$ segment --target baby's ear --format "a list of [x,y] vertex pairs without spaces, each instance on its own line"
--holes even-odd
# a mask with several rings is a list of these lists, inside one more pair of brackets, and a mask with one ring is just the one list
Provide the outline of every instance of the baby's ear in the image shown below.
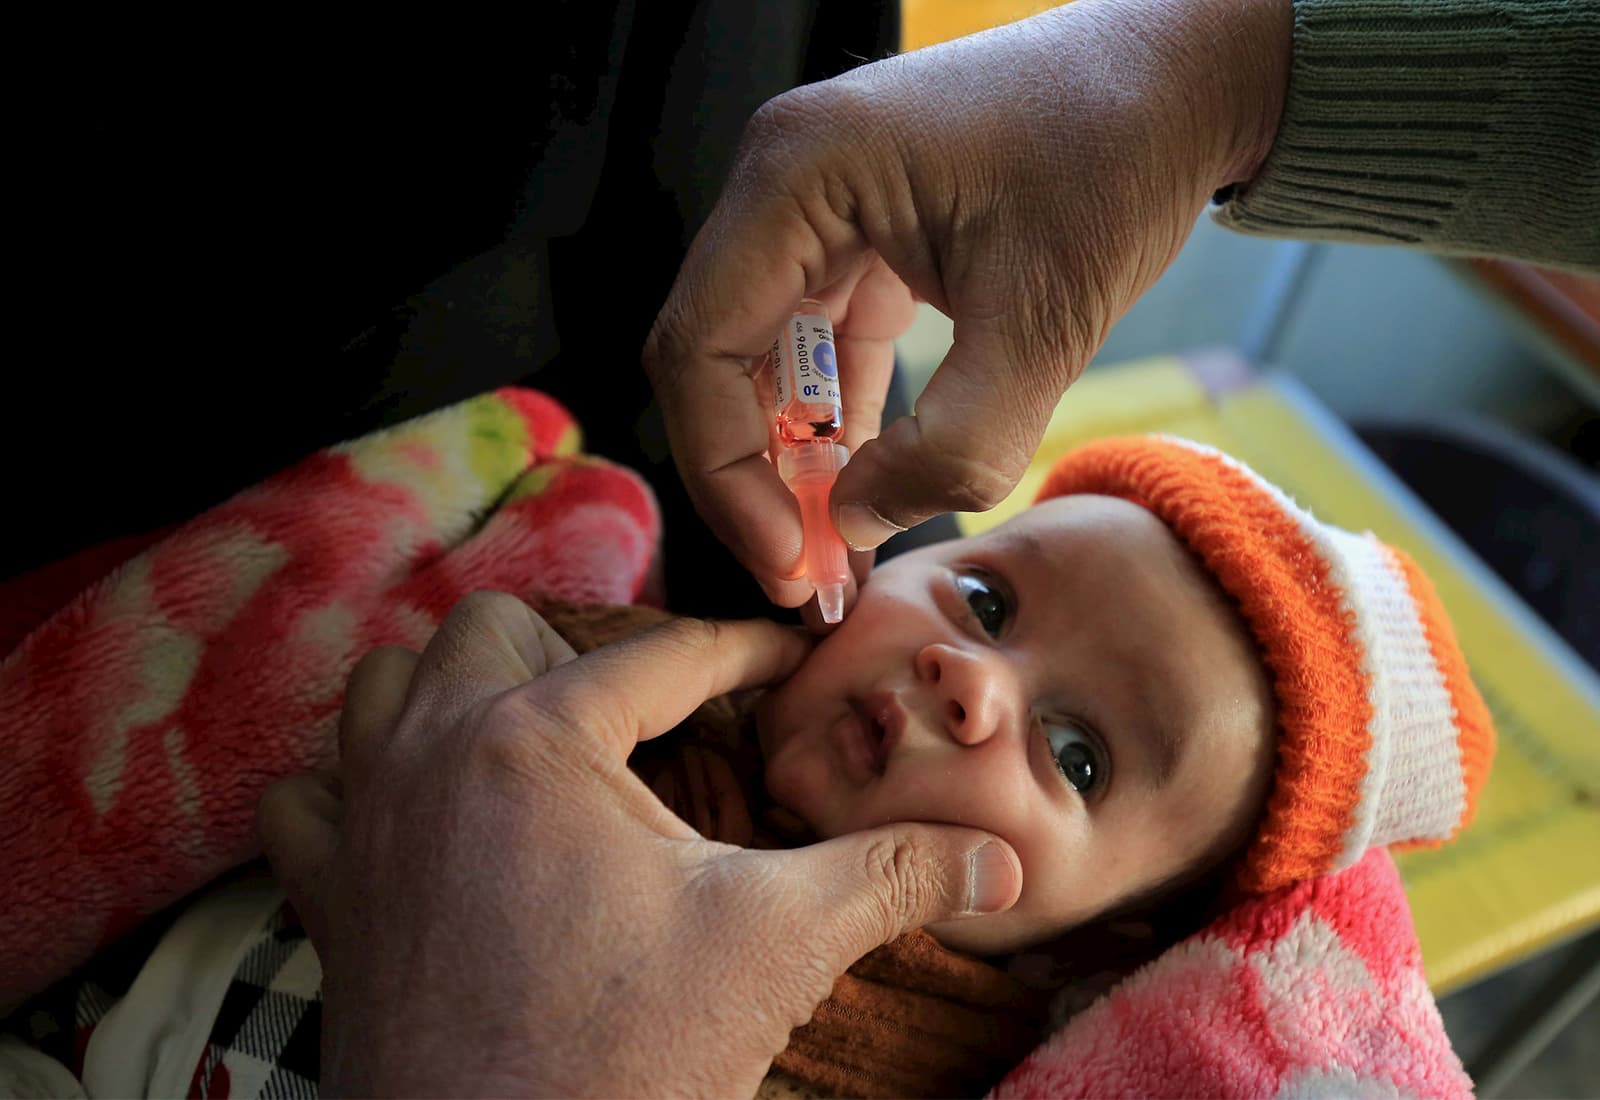
[[675,617],[666,612],[643,606],[599,604],[581,605],[551,598],[533,598],[528,603],[581,655],[601,646],[620,641]]

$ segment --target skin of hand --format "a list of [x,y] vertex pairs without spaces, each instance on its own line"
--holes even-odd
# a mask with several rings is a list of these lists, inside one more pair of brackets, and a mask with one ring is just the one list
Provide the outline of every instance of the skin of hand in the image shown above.
[[[853,69],[834,80],[795,89],[770,101],[751,119],[724,193],[695,240],[648,339],[642,359],[663,408],[676,463],[700,514],[780,606],[800,606],[812,593],[800,572],[801,528],[797,507],[766,457],[770,411],[762,406],[751,371],[803,294],[823,299],[834,316],[851,460],[836,482],[831,499],[839,531],[856,550],[874,549],[891,534],[944,511],[989,509],[1005,497],[1023,474],[1059,397],[1080,374],[1115,322],[1172,261],[1214,191],[1255,175],[1276,134],[1293,44],[1290,0],[1079,0],[1029,20]],[[911,323],[914,296],[931,303],[954,321],[954,344],[909,415],[879,430],[896,337]]]
[[459,603],[421,654],[393,647],[372,652],[352,672],[341,718],[339,775],[287,779],[267,790],[257,814],[266,849],[324,964],[323,1087],[328,1095],[753,1095],[765,1070],[851,962],[909,929],[956,916],[1004,910],[1021,894],[1021,865],[1009,847],[984,832],[950,826],[896,825],[793,851],[754,851],[706,841],[662,805],[625,764],[635,742],[668,730],[708,697],[787,676],[810,648],[801,632],[762,622],[713,624],[683,619],[578,658],[543,619],[514,597],[480,592]]

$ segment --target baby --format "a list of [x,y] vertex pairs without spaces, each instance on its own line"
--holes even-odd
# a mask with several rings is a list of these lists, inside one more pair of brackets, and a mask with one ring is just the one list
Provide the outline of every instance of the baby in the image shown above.
[[1276,748],[1270,678],[1237,611],[1172,531],[1150,511],[1127,500],[1101,495],[1072,495],[1046,500],[991,532],[914,551],[884,564],[863,587],[853,612],[765,702],[759,724],[768,793],[825,837],[900,821],[946,822],[982,828],[1008,841],[1022,862],[1024,891],[1011,911],[931,928],[945,945],[988,955],[1017,949],[1074,927],[1165,884],[1174,889],[1219,865],[1244,843],[1266,800]]
[[[1372,845],[1443,842],[1469,820],[1493,750],[1492,725],[1432,587],[1401,551],[1321,523],[1243,465],[1206,447],[1167,437],[1096,441],[1061,459],[1032,508],[990,532],[913,551],[879,566],[841,626],[822,640],[795,674],[755,703],[758,755],[743,725],[737,734],[701,735],[634,764],[673,810],[712,838],[737,843],[797,843],[800,833],[762,835],[769,799],[822,839],[901,820],[981,827],[1007,840],[1021,860],[1025,886],[1011,911],[930,927],[939,944],[1006,968],[1008,956],[1116,915],[1157,913],[1180,899],[1262,893],[1352,864]],[[899,971],[931,964],[926,947]],[[775,1065],[794,1070],[794,1044]],[[1138,961],[1171,944],[1157,939]],[[812,1059],[830,1057],[819,1040]]]

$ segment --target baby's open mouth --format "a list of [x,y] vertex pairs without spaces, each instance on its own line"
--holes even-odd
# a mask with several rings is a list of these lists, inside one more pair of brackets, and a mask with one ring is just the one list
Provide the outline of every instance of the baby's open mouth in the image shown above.
[[858,706],[858,713],[864,718],[873,755],[874,770],[881,776],[886,772],[889,759],[902,737],[905,724],[905,712],[894,692],[876,692],[862,700]]
[[849,702],[859,722],[859,730],[864,741],[871,772],[881,777],[887,769],[887,754],[886,750],[887,730],[885,723],[879,719],[881,712],[868,705],[865,700],[853,699]]

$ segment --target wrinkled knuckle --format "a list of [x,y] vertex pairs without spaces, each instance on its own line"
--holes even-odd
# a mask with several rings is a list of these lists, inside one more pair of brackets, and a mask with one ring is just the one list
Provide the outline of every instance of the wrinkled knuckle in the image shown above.
[[468,725],[475,733],[464,745],[467,757],[474,768],[493,774],[527,775],[533,772],[538,759],[537,736],[527,705],[516,693],[506,693],[478,704],[478,719]]
[[904,928],[912,915],[921,911],[925,886],[916,870],[917,866],[915,842],[907,838],[886,837],[875,841],[867,850],[865,872],[873,889],[870,896],[878,900],[880,907],[877,917],[882,922],[878,930],[886,942]]
[[859,112],[851,106],[834,81],[795,88],[768,101],[751,117],[744,134],[734,178],[739,189],[795,201],[807,206],[820,201],[838,217],[855,207],[854,192],[840,171],[850,160],[848,153],[861,151],[859,125],[851,121]]
[[741,155],[759,157],[775,154],[787,155],[793,142],[803,137],[827,116],[830,94],[823,85],[811,85],[789,90],[766,101],[752,115],[746,125],[741,141]]
[[1080,376],[1092,357],[1104,343],[1114,319],[1105,308],[1092,305],[1084,301],[1065,301],[1060,306],[1060,321],[1055,347],[1057,356],[1063,359],[1062,372],[1054,387],[1052,398],[1057,397]]
[[471,741],[473,747],[504,739],[520,742],[531,728],[529,708],[518,693],[507,692],[477,703],[477,720],[468,727],[479,731]]
[[1107,335],[1113,319],[1106,305],[1108,297],[1097,275],[1080,267],[1064,280],[1056,256],[1048,255],[1033,257],[1034,275],[1028,282],[1031,287],[1030,308],[1018,314],[1012,343],[1015,361],[1037,365],[1026,377],[1036,383],[1039,392],[1024,396],[1051,405],[1079,375]]
[[660,625],[651,629],[650,633],[655,637],[657,644],[692,655],[704,654],[715,650],[726,627],[714,620],[689,617],[684,617]]
[[741,159],[760,156],[762,152],[781,141],[787,125],[790,113],[784,100],[785,93],[761,104],[746,122],[740,139],[739,154]]
[[967,453],[947,453],[948,459],[943,475],[950,506],[955,510],[973,512],[987,511],[1005,500],[1026,470],[1026,462],[1004,454],[997,458]]
[[545,681],[546,690],[535,692],[525,690],[511,693],[522,712],[522,721],[530,727],[536,724],[539,729],[553,732],[564,740],[573,735],[590,731],[608,722],[614,715],[609,708],[615,706],[615,700],[595,696],[582,681],[569,679],[551,686]]
[[766,102],[754,112],[744,127],[734,165],[730,175],[730,186],[736,191],[743,192],[770,186],[785,173],[787,164],[791,163],[792,153],[801,124],[790,93],[785,93]]

